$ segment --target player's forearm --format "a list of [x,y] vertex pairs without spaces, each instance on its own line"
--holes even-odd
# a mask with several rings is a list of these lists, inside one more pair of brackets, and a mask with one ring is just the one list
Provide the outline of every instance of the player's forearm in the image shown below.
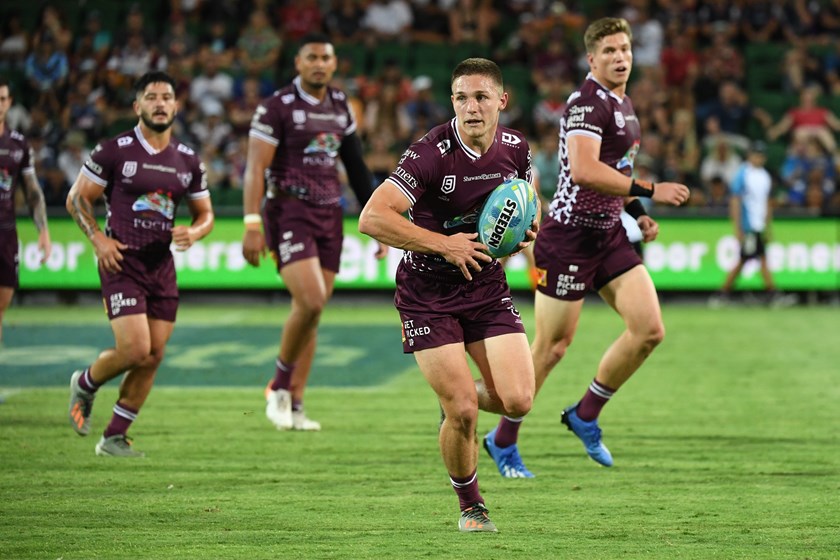
[[211,232],[214,226],[215,217],[213,211],[204,211],[195,215],[190,227],[191,235],[195,241],[201,240]]
[[66,209],[83,233],[92,241],[97,233],[102,233],[96,220],[92,201],[88,200],[77,192],[71,189],[66,202]]
[[390,210],[379,210],[366,206],[360,217],[359,226],[359,231],[386,245],[404,250],[423,253],[443,254],[445,246],[445,236],[417,226],[397,212]]
[[632,179],[600,161],[596,161],[588,164],[572,166],[572,180],[577,184],[603,194],[618,196],[626,196],[630,195],[630,187]]
[[38,232],[47,230],[47,220],[45,199],[41,190],[34,176],[26,175],[24,179],[25,196],[27,204],[30,209],[34,224]]
[[252,214],[260,214],[260,206],[265,193],[265,181],[264,174],[248,166],[244,174],[243,187],[243,211],[245,215]]

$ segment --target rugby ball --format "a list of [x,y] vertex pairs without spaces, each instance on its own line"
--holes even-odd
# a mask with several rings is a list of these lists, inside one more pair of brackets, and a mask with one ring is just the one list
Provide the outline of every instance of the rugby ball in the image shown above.
[[490,193],[483,206],[478,218],[478,240],[489,248],[487,252],[494,258],[505,257],[518,250],[518,243],[526,239],[526,233],[536,216],[538,205],[535,190],[526,180],[516,178],[504,181]]

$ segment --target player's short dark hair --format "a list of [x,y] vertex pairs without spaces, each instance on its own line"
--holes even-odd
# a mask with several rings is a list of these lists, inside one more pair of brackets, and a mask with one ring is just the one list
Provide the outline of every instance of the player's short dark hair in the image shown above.
[[619,33],[626,33],[631,43],[633,38],[630,24],[625,18],[619,18],[605,17],[595,21],[588,26],[584,34],[584,42],[587,53],[594,53],[597,47],[597,43],[605,37]]
[[501,70],[497,64],[489,59],[481,58],[468,58],[459,63],[452,72],[451,83],[454,83],[457,78],[464,76],[478,75],[490,77],[503,91],[504,84]]
[[167,83],[172,87],[173,91],[176,89],[176,82],[170,75],[162,71],[152,71],[145,74],[138,78],[134,84],[135,97],[141,96],[148,86],[153,83]]
[[309,44],[328,44],[332,45],[332,39],[328,35],[321,33],[308,33],[300,40],[299,45],[298,52],[303,49],[303,47]]
[[3,86],[7,87],[9,91],[9,95],[12,96],[13,90],[11,82],[6,78],[2,76],[0,76],[0,88],[4,87]]

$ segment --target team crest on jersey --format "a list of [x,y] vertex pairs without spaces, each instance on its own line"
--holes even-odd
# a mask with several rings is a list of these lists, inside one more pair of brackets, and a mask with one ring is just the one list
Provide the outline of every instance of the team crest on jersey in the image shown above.
[[173,219],[175,211],[175,204],[168,193],[160,192],[155,192],[142,195],[132,204],[132,210],[136,212],[155,212],[160,214],[169,219]]
[[294,124],[302,124],[306,122],[306,112],[303,110],[292,110],[292,117]]
[[126,161],[123,166],[122,171],[123,176],[127,178],[135,175],[137,171],[137,161]]
[[444,194],[448,194],[452,193],[455,189],[456,185],[456,175],[446,175],[443,179],[441,190]]
[[191,172],[178,172],[177,176],[179,180],[184,187],[188,187],[192,180],[193,176]]
[[623,114],[619,111],[615,111],[614,114],[616,125],[620,128],[624,128],[626,123],[625,124],[625,119]]
[[332,157],[336,156],[340,147],[340,141],[335,133],[330,133],[322,132],[315,137],[304,150],[304,154],[320,153],[324,153]]

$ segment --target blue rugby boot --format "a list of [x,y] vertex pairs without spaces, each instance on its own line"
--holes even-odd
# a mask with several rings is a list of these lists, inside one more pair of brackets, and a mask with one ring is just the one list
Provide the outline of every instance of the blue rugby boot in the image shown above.
[[506,478],[533,478],[536,476],[527,469],[524,465],[516,444],[503,448],[498,447],[495,443],[496,428],[495,428],[485,436],[483,442],[483,446],[496,464],[501,475]]
[[597,419],[588,422],[580,419],[576,411],[577,405],[566,408],[561,414],[561,422],[582,441],[589,456],[598,463],[604,466],[609,467],[613,465],[613,460],[610,452],[603,444],[601,440],[601,430],[598,425]]

